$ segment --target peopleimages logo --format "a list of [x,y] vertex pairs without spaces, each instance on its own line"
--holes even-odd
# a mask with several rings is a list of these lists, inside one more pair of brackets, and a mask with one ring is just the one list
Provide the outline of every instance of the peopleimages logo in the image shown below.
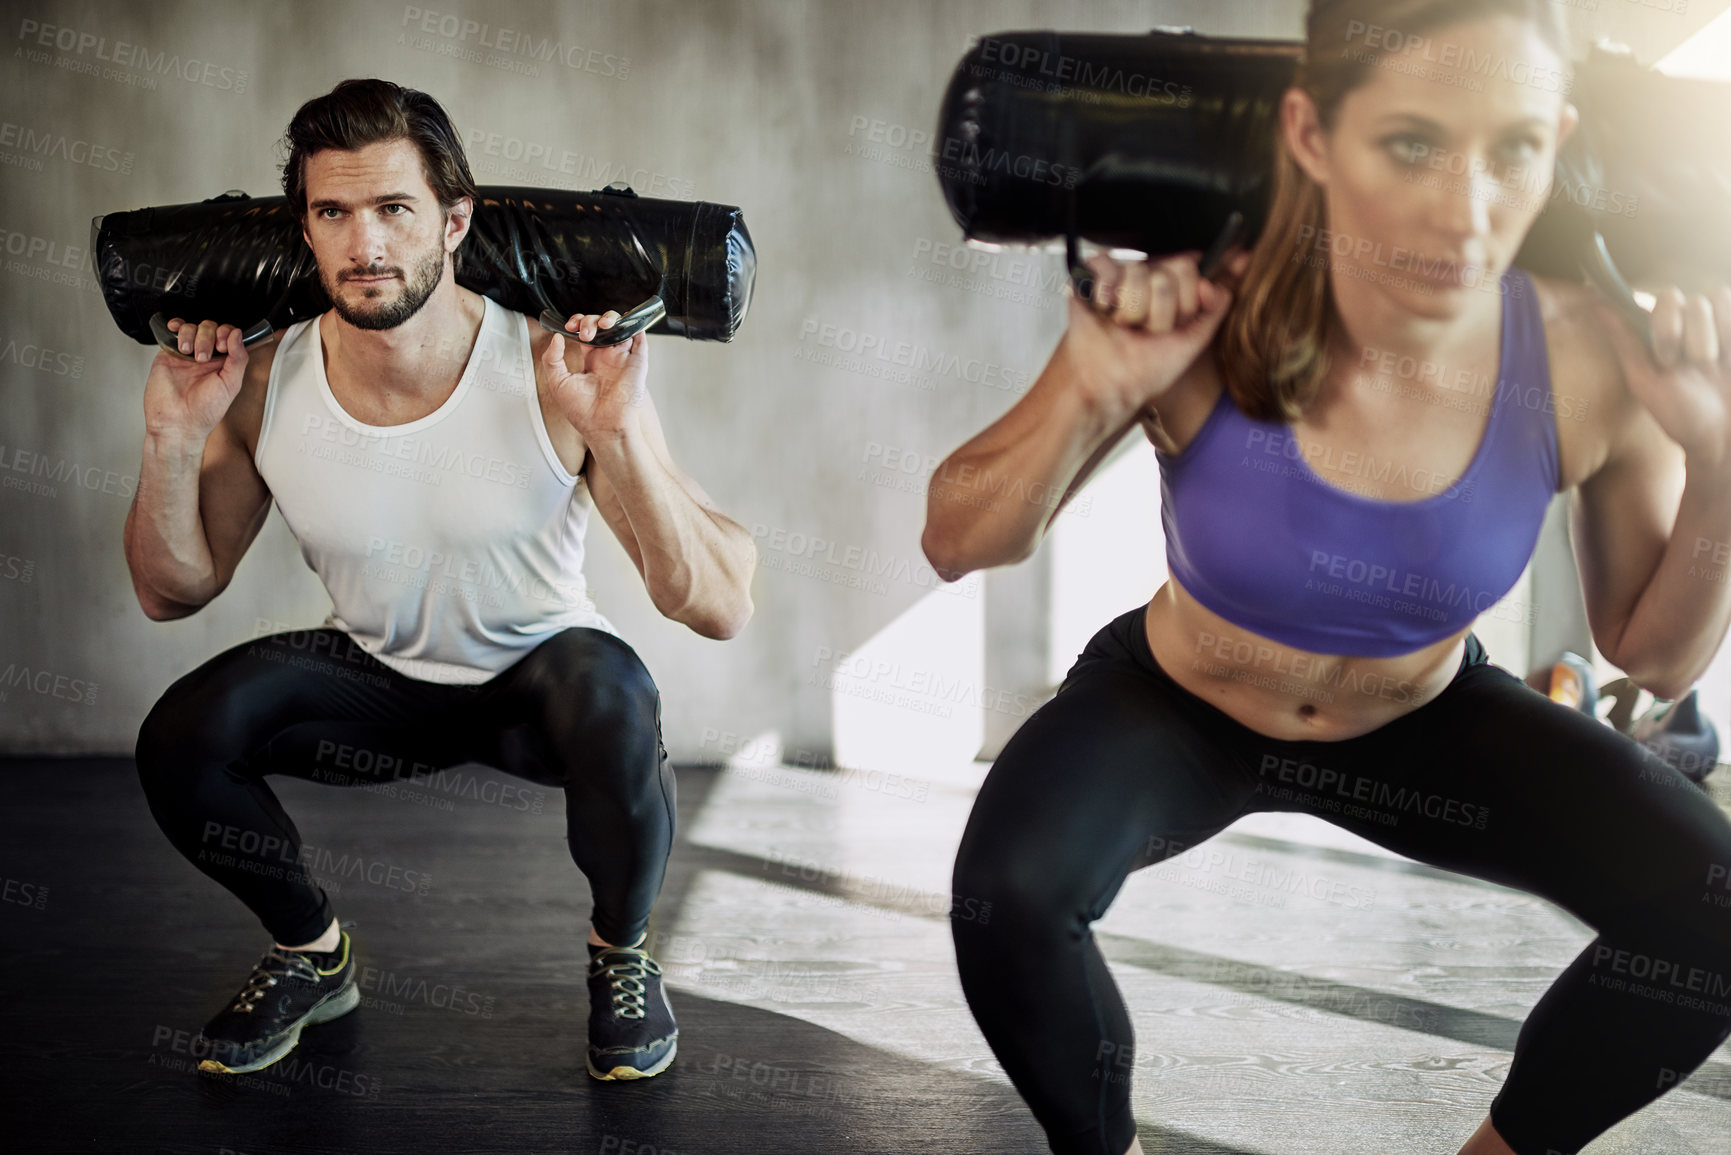
[[8,702],[11,690],[20,690],[42,696],[55,698],[91,707],[96,703],[97,686],[94,682],[11,661],[0,672],[0,703]]
[[[40,132],[29,126],[0,120],[0,147],[21,149],[21,153],[15,154],[19,161],[56,157],[69,163],[127,175],[133,171],[134,154],[85,140],[70,138],[59,132]],[[41,171],[38,163],[28,167],[35,171]]]
[[[1450,499],[1466,504],[1473,500],[1473,482],[1469,479],[1458,479],[1419,467],[1357,451],[1337,451],[1334,447],[1302,446],[1291,432],[1252,428],[1245,438],[1245,450],[1256,455],[1243,457],[1241,464],[1267,472],[1277,472],[1278,461],[1306,461],[1316,470],[1345,475],[1352,482],[1340,481],[1341,487],[1356,489],[1383,487],[1412,490]],[[1285,474],[1309,480],[1301,470]],[[1377,496],[1373,491],[1365,496]]]
[[940,589],[955,596],[975,598],[981,590],[978,571],[948,584],[923,557],[916,559],[901,555],[879,553],[876,549],[843,543],[813,535],[754,522],[752,536],[759,549],[761,568],[780,570],[882,594],[886,592],[884,581],[904,582],[924,589]]
[[530,469],[520,463],[465,451],[461,447],[425,436],[363,433],[331,417],[311,413],[303,419],[302,434],[303,447],[314,436],[324,445],[315,445],[311,456],[366,468],[376,472],[400,472],[416,480],[433,479],[433,485],[449,473],[526,490],[529,484]]
[[[81,488],[127,498],[133,496],[137,482],[136,477],[122,474],[96,466],[84,466],[64,458],[50,459],[46,454],[0,443],[0,487],[22,490],[50,497],[57,496],[57,489],[49,483],[71,483]],[[8,474],[19,474],[24,476],[14,477]]]
[[807,684],[920,712],[950,717],[952,706],[1000,712],[1019,718],[1027,716],[1041,701],[1031,694],[993,688],[941,670],[910,666],[858,653],[836,652],[827,646],[818,646],[812,666],[827,664],[832,668],[807,675]]
[[1413,813],[1447,823],[1483,830],[1488,822],[1488,808],[1475,803],[1423,792],[1413,787],[1401,786],[1297,759],[1264,754],[1259,767],[1260,774],[1265,778],[1343,800],[1361,802],[1389,813]]
[[933,350],[922,344],[914,344],[807,316],[802,322],[800,336],[801,347],[794,354],[808,360],[820,360],[805,343],[853,356],[833,361],[835,367],[857,371],[877,363],[907,371],[898,377],[927,388],[936,386],[930,379],[935,376],[948,376],[960,381],[1020,394],[1031,385],[1027,371],[997,363]]
[[564,610],[572,608],[594,613],[598,607],[588,595],[586,581],[579,572],[572,581],[519,569],[514,565],[500,566],[495,558],[466,556],[460,551],[451,553],[375,536],[368,538],[362,569],[362,576],[496,607],[502,605],[501,593]]
[[[1042,87],[1049,91],[1085,90],[1088,94],[1109,93],[1187,108],[1194,96],[1193,87],[1131,71],[1109,64],[1053,52],[1027,44],[986,37],[979,42],[980,64],[972,67],[973,75],[1001,79],[1020,87]],[[1002,70],[984,69],[985,64],[999,64]]]
[[1351,584],[1423,601],[1437,607],[1470,606],[1475,613],[1483,613],[1502,597],[1492,590],[1475,590],[1469,586],[1452,582],[1445,583],[1434,576],[1319,550],[1312,550],[1309,571],[1314,575],[1323,575]]
[[[495,26],[456,14],[405,6],[400,26],[403,30],[397,44],[533,76],[540,75],[537,64],[559,64],[569,69],[619,79],[628,77],[632,63],[629,58],[527,31]],[[442,37],[443,43],[431,41],[432,36]]]
[[1358,20],[1349,20],[1345,38],[1349,42],[1356,40],[1365,47],[1353,58],[1365,63],[1474,91],[1482,91],[1486,80],[1500,80],[1549,92],[1571,93],[1573,81],[1564,71],[1518,57],[1479,51],[1471,47]]
[[34,343],[20,343],[10,337],[0,344],[0,364],[8,363],[50,374],[78,379],[83,376],[85,357],[56,350]]
[[[107,38],[85,30],[22,19],[16,39],[43,49],[49,48],[90,59],[83,62],[62,60],[59,66],[74,72],[100,71],[107,79],[112,70],[100,68],[92,62],[101,62],[160,76],[173,76],[184,81],[240,95],[247,91],[251,77],[247,71],[192,57],[183,59],[179,54],[166,51],[152,52],[144,46],[121,40],[110,43]],[[45,59],[32,56],[33,62],[48,63]]]
[[1081,169],[1052,161],[1046,158],[1024,153],[1011,153],[992,146],[981,148],[976,142],[958,137],[945,137],[938,155],[948,165],[938,166],[941,174],[959,179],[974,179],[985,173],[994,173],[1070,189],[1079,184],[1083,174]]
[[[578,184],[597,187],[616,182],[626,183],[641,195],[694,199],[696,186],[693,182],[639,166],[635,167],[572,151],[552,142],[532,140],[483,128],[472,128],[465,133],[465,144],[472,166],[478,171],[496,171],[506,168],[506,164],[489,164],[482,158],[497,157],[514,169],[518,167],[575,177]],[[581,273],[575,266],[569,275],[573,280]]]

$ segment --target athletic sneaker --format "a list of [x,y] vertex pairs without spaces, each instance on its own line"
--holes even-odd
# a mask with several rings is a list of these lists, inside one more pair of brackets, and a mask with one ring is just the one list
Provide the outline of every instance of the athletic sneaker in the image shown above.
[[337,948],[329,952],[293,951],[274,946],[265,953],[234,1000],[206,1025],[194,1045],[194,1053],[208,1055],[199,1064],[200,1072],[233,1074],[255,1071],[277,1062],[296,1046],[303,1028],[332,1020],[354,1009],[360,1000],[349,934],[345,931]]
[[619,946],[603,947],[589,944],[588,986],[590,1001],[587,1062],[589,1074],[600,1080],[625,1080],[651,1077],[664,1071],[675,1058],[678,1032],[662,981],[662,969],[643,949]]

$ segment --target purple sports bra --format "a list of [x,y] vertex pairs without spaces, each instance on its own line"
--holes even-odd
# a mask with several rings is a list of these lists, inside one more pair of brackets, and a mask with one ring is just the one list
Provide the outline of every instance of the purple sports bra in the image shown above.
[[1460,389],[1413,381],[1440,403],[1492,409],[1481,445],[1462,477],[1434,479],[1400,461],[1371,454],[1333,454],[1335,463],[1367,482],[1430,495],[1400,502],[1373,499],[1323,479],[1311,468],[1288,425],[1246,418],[1225,392],[1182,455],[1159,454],[1168,570],[1203,606],[1249,631],[1309,652],[1384,658],[1410,652],[1459,632],[1511,590],[1531,557],[1550,499],[1560,486],[1559,458],[1543,321],[1531,277],[1512,266],[1502,279],[1502,335],[1498,381]]

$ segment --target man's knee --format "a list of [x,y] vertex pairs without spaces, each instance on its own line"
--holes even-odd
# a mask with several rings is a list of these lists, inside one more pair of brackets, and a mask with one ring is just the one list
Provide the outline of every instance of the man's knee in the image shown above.
[[147,793],[187,786],[200,780],[201,776],[226,767],[247,753],[246,712],[239,688],[189,678],[173,684],[155,704],[140,726],[134,752],[140,779]]
[[189,758],[190,748],[198,739],[196,712],[189,708],[172,689],[153,706],[141,725],[135,745],[135,760],[141,780],[147,791],[165,785],[170,772],[197,759]]
[[658,689],[644,664],[629,645],[604,631],[576,627],[564,631],[535,651],[550,689],[561,701],[580,708],[585,719],[612,722],[648,721],[653,724],[659,699]]

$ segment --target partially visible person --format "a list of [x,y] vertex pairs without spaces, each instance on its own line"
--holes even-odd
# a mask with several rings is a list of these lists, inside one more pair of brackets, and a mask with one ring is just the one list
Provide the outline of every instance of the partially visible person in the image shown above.
[[[1527,84],[1521,77],[1569,75],[1561,8],[1544,0],[1315,0],[1308,14],[1306,63],[1283,100],[1275,203],[1258,243],[1205,280],[1192,253],[1128,264],[1095,259],[1101,313],[1072,298],[1067,331],[1031,391],[935,472],[922,546],[946,578],[1028,558],[1058,511],[977,499],[1006,476],[1072,495],[1124,434],[1141,427],[1159,452],[1169,576],[1150,601],[1111,621],[1087,645],[1056,694],[1007,743],[979,793],[957,856],[952,892],[993,909],[991,920],[952,919],[961,983],[981,1030],[1060,1155],[1139,1153],[1128,1088],[1136,1053],[1129,1015],[1091,931],[1132,871],[1196,846],[1249,812],[1307,812],[1417,861],[1535,893],[1581,918],[1598,936],[1540,999],[1523,1026],[1505,1082],[1461,1155],[1569,1155],[1678,1083],[1731,1035],[1725,1002],[1645,999],[1615,980],[1614,960],[1646,957],[1694,980],[1731,974],[1731,911],[1701,900],[1713,865],[1731,862],[1731,821],[1675,770],[1590,716],[1549,700],[1489,661],[1471,626],[1525,570],[1553,494],[1575,490],[1576,549],[1594,638],[1605,656],[1661,699],[1680,696],[1706,669],[1731,621],[1731,587],[1691,573],[1698,542],[1731,540],[1731,290],[1660,293],[1653,319],[1657,360],[1587,288],[1528,274],[1511,264],[1550,189],[1548,179],[1521,191],[1516,172],[1547,174],[1578,118],[1561,84]],[[1422,70],[1365,40],[1369,26],[1438,46]],[[1521,63],[1481,77],[1465,70],[1485,60]],[[1428,180],[1439,152],[1459,180]],[[1460,405],[1458,382],[1495,384]],[[1401,362],[1447,369],[1402,378]]]

